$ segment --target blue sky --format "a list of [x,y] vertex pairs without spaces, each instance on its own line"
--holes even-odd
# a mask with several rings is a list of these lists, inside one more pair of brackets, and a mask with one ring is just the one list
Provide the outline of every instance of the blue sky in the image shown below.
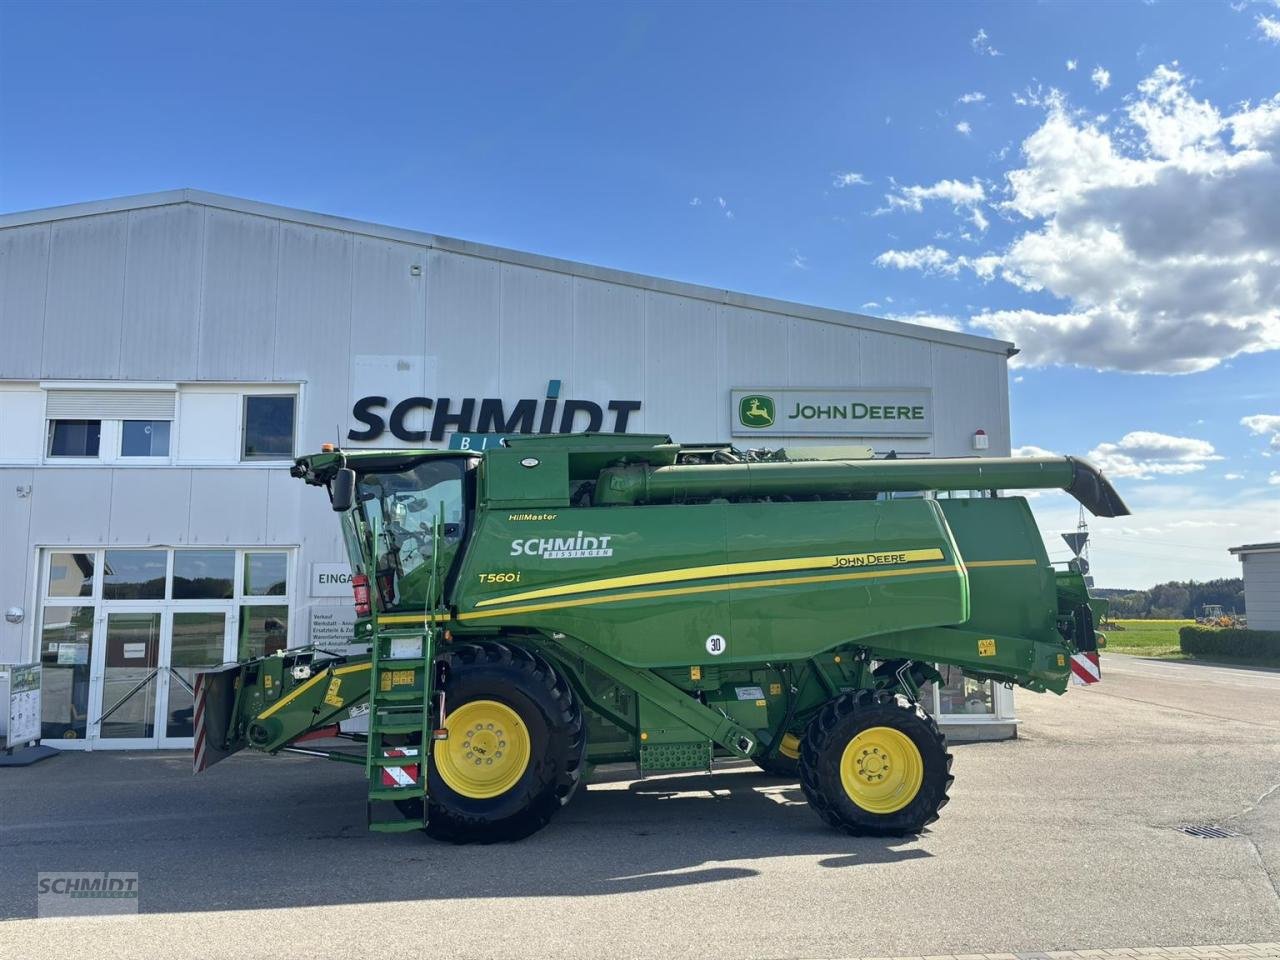
[[[1280,7],[1274,2],[807,5],[649,4],[628,5],[30,4],[0,4],[0,209],[14,210],[189,186],[788,299],[996,334],[1024,348],[1010,377],[1015,445],[1095,456],[1122,488],[1136,516],[1095,525],[1094,567],[1102,584],[1140,586],[1171,577],[1205,579],[1239,572],[1225,546],[1280,538],[1280,75]],[[1048,534],[1075,525],[1069,500],[1045,495],[1032,501]]]

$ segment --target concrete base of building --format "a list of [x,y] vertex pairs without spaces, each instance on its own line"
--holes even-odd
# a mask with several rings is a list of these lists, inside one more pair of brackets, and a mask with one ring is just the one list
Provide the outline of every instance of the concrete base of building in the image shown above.
[[1017,739],[1017,723],[1013,721],[990,723],[941,723],[941,728],[949,743],[965,743],[1010,740]]

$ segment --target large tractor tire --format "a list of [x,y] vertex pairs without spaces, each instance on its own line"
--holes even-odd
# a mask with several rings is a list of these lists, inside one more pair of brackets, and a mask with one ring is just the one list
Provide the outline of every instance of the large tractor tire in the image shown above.
[[948,802],[947,792],[953,778],[950,772],[952,759],[936,722],[918,705],[887,692],[863,691],[846,693],[830,701],[809,724],[801,748],[800,771],[802,788],[811,807],[830,825],[854,836],[899,836],[915,834],[937,819],[939,810]]
[[445,687],[447,740],[434,742],[429,769],[428,836],[456,843],[484,843],[520,840],[542,828],[573,795],[582,779],[586,729],[582,711],[571,688],[546,659],[520,647],[496,642],[461,645],[448,651]]

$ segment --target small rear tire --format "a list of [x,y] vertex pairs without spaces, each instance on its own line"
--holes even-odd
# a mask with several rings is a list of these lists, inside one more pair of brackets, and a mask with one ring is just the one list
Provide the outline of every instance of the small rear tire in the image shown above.
[[799,778],[799,753],[801,745],[800,739],[793,734],[787,733],[783,737],[776,751],[764,756],[753,757],[753,761],[762,771],[773,776],[795,780]]
[[829,702],[809,724],[802,744],[800,764],[801,785],[811,807],[831,826],[855,836],[901,836],[915,834],[937,819],[939,810],[948,802],[948,789],[954,778],[950,772],[952,759],[936,722],[919,705],[885,691],[849,691]]

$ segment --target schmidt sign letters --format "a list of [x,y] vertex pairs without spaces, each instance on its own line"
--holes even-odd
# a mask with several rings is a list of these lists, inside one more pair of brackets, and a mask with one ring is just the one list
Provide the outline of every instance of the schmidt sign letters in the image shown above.
[[[521,399],[507,406],[501,398],[462,398],[412,396],[396,401],[384,396],[364,396],[353,402],[352,417],[364,427],[349,429],[348,440],[366,442],[378,440],[388,428],[394,437],[406,443],[441,442],[449,429],[461,434],[478,433],[519,434],[609,430],[619,433],[626,433],[630,416],[641,409],[641,400],[609,400],[603,405],[590,400],[560,399],[561,380],[551,380],[544,398]],[[406,422],[408,415],[418,410],[429,411],[429,429],[411,429]],[[610,415],[606,423],[606,409]]]
[[732,391],[732,432],[734,436],[774,435],[919,437],[933,435],[931,390],[920,388],[855,388],[805,389],[777,388],[773,389],[737,389]]

